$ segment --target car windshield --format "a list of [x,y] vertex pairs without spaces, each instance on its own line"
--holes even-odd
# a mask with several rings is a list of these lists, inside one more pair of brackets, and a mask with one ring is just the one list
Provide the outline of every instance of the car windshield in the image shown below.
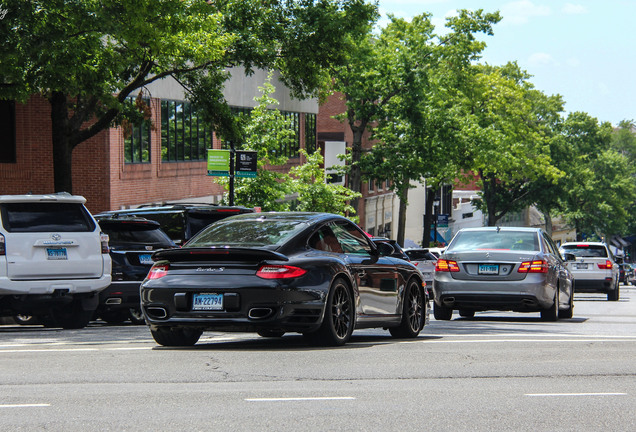
[[580,245],[564,245],[562,248],[563,252],[571,253],[577,257],[599,257],[604,258],[608,256],[606,248],[604,246],[600,245],[578,244]]
[[236,220],[226,219],[217,222],[207,227],[198,235],[187,243],[186,247],[234,246],[243,247],[256,247],[279,246],[307,226],[305,222],[301,220],[271,219],[240,219]]
[[136,245],[152,246],[155,248],[169,248],[175,246],[174,242],[163,232],[158,229],[137,229],[133,226],[125,226],[121,227],[109,226],[103,226],[103,231],[109,235],[109,245],[113,248],[117,248]]
[[539,244],[537,234],[533,232],[504,230],[497,231],[493,230],[485,231],[460,231],[453,240],[445,252],[453,252],[471,250],[504,250],[527,251],[539,251]]

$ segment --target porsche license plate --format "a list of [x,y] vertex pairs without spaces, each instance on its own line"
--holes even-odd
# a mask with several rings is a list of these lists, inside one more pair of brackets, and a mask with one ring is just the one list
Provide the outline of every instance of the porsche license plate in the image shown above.
[[499,274],[499,265],[484,264],[480,264],[478,268],[478,272],[479,274],[490,275],[495,275]]
[[201,293],[199,294],[193,294],[193,301],[192,310],[223,310],[223,294],[209,293]]

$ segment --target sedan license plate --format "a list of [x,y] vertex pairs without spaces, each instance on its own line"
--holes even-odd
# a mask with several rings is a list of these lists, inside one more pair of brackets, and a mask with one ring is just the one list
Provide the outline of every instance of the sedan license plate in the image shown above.
[[46,250],[47,256],[47,260],[68,260],[67,252],[67,248],[47,248]]
[[140,264],[151,265],[153,264],[152,255],[150,254],[143,254],[139,255],[139,260]]
[[478,268],[478,272],[479,274],[490,275],[498,275],[499,273],[499,265],[484,264],[480,264]]
[[202,293],[200,294],[193,294],[193,301],[192,310],[223,310],[223,294],[209,293]]

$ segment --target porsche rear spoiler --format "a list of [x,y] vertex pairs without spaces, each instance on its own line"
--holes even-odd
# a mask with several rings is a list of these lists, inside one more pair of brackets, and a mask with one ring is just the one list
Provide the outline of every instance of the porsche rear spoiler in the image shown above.
[[154,253],[152,257],[155,262],[163,260],[167,260],[171,262],[188,261],[261,261],[266,260],[289,261],[289,258],[282,254],[267,249],[253,248],[225,247],[209,247],[205,248],[201,247],[193,248],[183,247],[185,248],[169,249],[161,250]]

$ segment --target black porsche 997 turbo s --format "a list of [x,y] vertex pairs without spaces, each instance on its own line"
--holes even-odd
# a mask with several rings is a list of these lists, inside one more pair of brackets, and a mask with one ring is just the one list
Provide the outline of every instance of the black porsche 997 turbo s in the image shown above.
[[208,226],[182,248],[155,252],[152,258],[155,262],[141,288],[142,309],[155,341],[164,346],[182,346],[195,345],[204,330],[256,332],[265,337],[278,337],[287,332],[302,333],[313,342],[325,345],[342,345],[348,341],[354,329],[379,327],[388,328],[394,337],[417,337],[428,319],[428,296],[422,285],[421,275],[411,263],[388,256],[394,251],[390,245],[375,245],[359,227],[344,217],[323,213],[282,212],[245,214],[224,219]]

